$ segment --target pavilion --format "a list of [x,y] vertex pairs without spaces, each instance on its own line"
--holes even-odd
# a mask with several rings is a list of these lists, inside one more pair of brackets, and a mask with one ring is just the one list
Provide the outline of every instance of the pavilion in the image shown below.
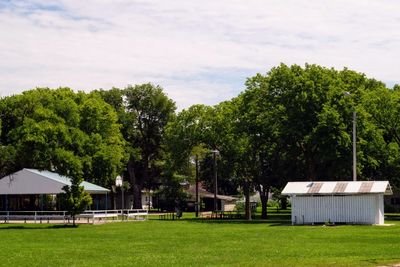
[[[68,177],[60,175],[58,173],[47,171],[42,171],[35,169],[29,169],[25,168],[17,172],[4,177],[0,179],[0,210],[6,211],[9,210],[52,210],[59,209],[59,204],[56,197],[59,194],[64,192],[62,188],[67,185],[71,185],[71,181]],[[110,190],[85,181],[81,183],[85,191],[92,195],[93,201],[92,209],[107,209],[108,200],[107,196]]]

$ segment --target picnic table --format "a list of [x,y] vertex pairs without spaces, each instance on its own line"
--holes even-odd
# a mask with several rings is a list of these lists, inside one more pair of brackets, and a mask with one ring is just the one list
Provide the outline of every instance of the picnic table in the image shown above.
[[241,218],[241,213],[237,211],[230,211],[216,210],[218,211],[213,211],[211,217],[217,219],[236,219]]
[[159,214],[159,219],[166,220],[171,220],[180,219],[182,216],[181,212],[180,214],[179,214],[175,212],[164,212],[166,213]]
[[200,212],[200,218],[207,219],[238,219],[242,217],[242,214],[238,211],[228,211],[219,210],[215,211],[206,211]]

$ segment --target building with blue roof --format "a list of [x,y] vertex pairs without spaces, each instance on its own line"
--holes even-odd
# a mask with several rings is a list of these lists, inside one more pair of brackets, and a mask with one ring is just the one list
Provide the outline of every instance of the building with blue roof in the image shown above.
[[[71,185],[71,179],[54,172],[25,168],[17,172],[4,177],[0,181],[0,208],[4,210],[52,210],[57,209],[58,204],[56,198],[57,194],[63,193],[63,187],[67,185]],[[107,204],[108,200],[107,196],[110,190],[100,186],[85,181],[81,183],[85,191],[92,195],[93,200],[94,203],[92,208],[96,209],[100,208],[107,209]]]

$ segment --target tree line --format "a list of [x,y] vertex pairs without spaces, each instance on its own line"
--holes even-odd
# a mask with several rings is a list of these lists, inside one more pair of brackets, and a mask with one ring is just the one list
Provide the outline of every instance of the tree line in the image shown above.
[[107,90],[96,90],[89,93],[75,92],[68,88],[51,89],[39,88],[0,99],[1,132],[0,137],[0,174],[3,176],[25,167],[52,170],[71,177],[76,177],[78,183],[83,179],[110,188],[118,174],[123,174],[133,197],[134,208],[141,208],[141,189],[157,189],[172,198],[182,197],[178,184],[184,180],[193,181],[194,165],[190,158],[195,157],[200,160],[200,180],[212,191],[213,158],[210,150],[218,150],[218,192],[222,194],[243,194],[247,200],[253,191],[259,192],[262,204],[262,216],[267,217],[268,194],[274,188],[282,188],[288,181],[315,180],[351,180],[352,171],[352,112],[357,112],[357,174],[360,180],[389,180],[393,186],[399,187],[400,161],[400,85],[389,88],[382,82],[367,77],[363,74],[348,69],[338,70],[308,64],[304,66],[280,64],[265,74],[258,74],[247,79],[244,90],[236,97],[213,106],[194,105],[177,113],[174,100],[168,97],[160,86],[145,84]]

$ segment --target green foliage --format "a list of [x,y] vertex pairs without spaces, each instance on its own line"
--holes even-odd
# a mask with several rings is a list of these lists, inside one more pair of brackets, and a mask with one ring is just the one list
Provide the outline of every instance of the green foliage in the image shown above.
[[265,74],[257,74],[246,81],[246,90],[237,97],[214,106],[194,105],[175,116],[175,104],[163,91],[161,87],[150,84],[130,86],[124,89],[99,90],[88,94],[82,92],[76,93],[66,87],[55,90],[40,88],[0,99],[0,174],[4,175],[24,167],[53,170],[73,177],[77,173],[87,180],[109,187],[117,175],[124,172],[133,194],[135,207],[141,207],[141,192],[143,188],[156,189],[160,184],[164,173],[170,173],[169,178],[173,181],[177,175],[194,176],[194,166],[190,157],[197,155],[200,161],[200,179],[210,190],[213,186],[213,162],[210,156],[210,150],[218,149],[218,189],[220,193],[235,194],[241,191],[247,194],[255,190],[259,192],[266,216],[267,195],[273,187],[280,188],[289,180],[351,180],[352,150],[352,112],[357,112],[357,173],[360,180],[389,179],[394,186],[400,188],[400,92],[398,84],[390,89],[380,82],[348,69],[338,70],[308,64],[304,66],[280,64]]
[[280,207],[280,205],[279,201],[275,200],[268,200],[267,206],[269,207],[278,208]]
[[86,208],[92,204],[92,199],[89,193],[84,190],[83,186],[79,186],[83,179],[71,178],[71,186],[64,186],[63,189],[66,193],[62,193],[57,196],[60,202],[61,209],[67,211],[69,215],[73,217],[73,226],[75,223],[76,215],[82,213]]
[[186,201],[189,197],[180,184],[180,181],[182,181],[179,176],[175,176],[171,174],[164,174],[164,181],[163,186],[154,193],[154,198],[157,199],[157,208],[164,210],[171,211],[175,211],[176,209],[183,210],[186,206]]
[[[192,148],[201,145],[209,149],[218,149],[220,153],[218,164],[219,190],[223,191],[227,188],[241,186],[244,192],[254,189],[260,193],[265,213],[267,196],[272,187],[282,188],[289,180],[351,180],[352,152],[352,112],[357,111],[357,169],[359,180],[388,179],[397,185],[400,167],[398,132],[399,92],[396,85],[393,90],[387,89],[383,83],[367,77],[363,74],[346,69],[340,71],[307,64],[303,67],[296,65],[288,66],[282,63],[264,75],[258,74],[248,79],[246,83],[247,90],[232,100],[223,102],[213,107],[195,105],[179,113],[176,119],[167,127],[168,145],[173,169],[182,173],[186,172]],[[212,161],[206,156],[201,163],[201,178],[207,186],[212,187]]]
[[84,93],[75,93],[66,87],[55,90],[43,88],[34,89],[18,95],[2,98],[0,102],[0,115],[2,119],[2,129],[0,139],[3,154],[0,173],[8,174],[26,167],[55,171],[61,174],[72,177],[76,176],[83,177],[87,180],[109,188],[113,180],[121,170],[125,161],[124,141],[120,131],[120,126],[117,122],[117,116],[112,107],[95,95],[88,95]]
[[[235,210],[238,212],[245,212],[246,207],[245,206],[245,201],[237,201],[235,204]],[[257,208],[259,205],[259,203],[257,202],[251,202],[250,207],[252,214],[254,215],[255,211],[256,213]]]
[[[199,156],[208,153],[210,147],[209,144],[212,139],[211,135],[216,133],[211,128],[210,118],[212,117],[213,108],[203,105],[193,105],[186,110],[182,110],[176,117],[167,124],[165,132],[166,134],[165,144],[170,156],[168,157],[170,168],[176,171],[184,171],[188,166],[190,156],[198,154]],[[192,151],[197,147],[201,148],[199,152]]]
[[[279,149],[277,155],[282,163],[271,169],[272,173],[286,180],[334,180],[351,179],[351,152],[352,112],[356,108],[358,116],[358,142],[360,147],[358,155],[359,159],[358,172],[363,176],[363,169],[376,167],[379,160],[375,150],[379,149],[379,137],[363,105],[363,95],[382,90],[383,84],[358,73],[346,69],[339,71],[314,65],[307,65],[303,68],[297,65],[289,66],[282,64],[263,76],[259,74],[247,81],[248,90],[244,94],[246,99],[248,94],[256,94],[259,98],[253,97],[252,101],[255,111],[250,114],[254,125],[258,129],[270,140],[269,147]],[[267,118],[264,123],[257,124],[256,116]],[[350,92],[350,97],[345,97],[345,92]]]
[[[165,164],[164,134],[167,123],[175,117],[175,103],[165,94],[160,86],[155,86],[149,83],[140,85],[130,86],[122,90],[117,88],[114,88],[108,91],[97,91],[92,94],[98,95],[108,103],[114,107],[118,115],[118,119],[122,126],[121,131],[127,143],[126,150],[128,153],[128,162],[125,174],[129,181],[134,198],[134,204],[135,208],[141,208],[141,190],[145,187],[150,189],[160,182],[158,180]],[[105,159],[108,151],[105,151],[99,159],[100,162]]]

